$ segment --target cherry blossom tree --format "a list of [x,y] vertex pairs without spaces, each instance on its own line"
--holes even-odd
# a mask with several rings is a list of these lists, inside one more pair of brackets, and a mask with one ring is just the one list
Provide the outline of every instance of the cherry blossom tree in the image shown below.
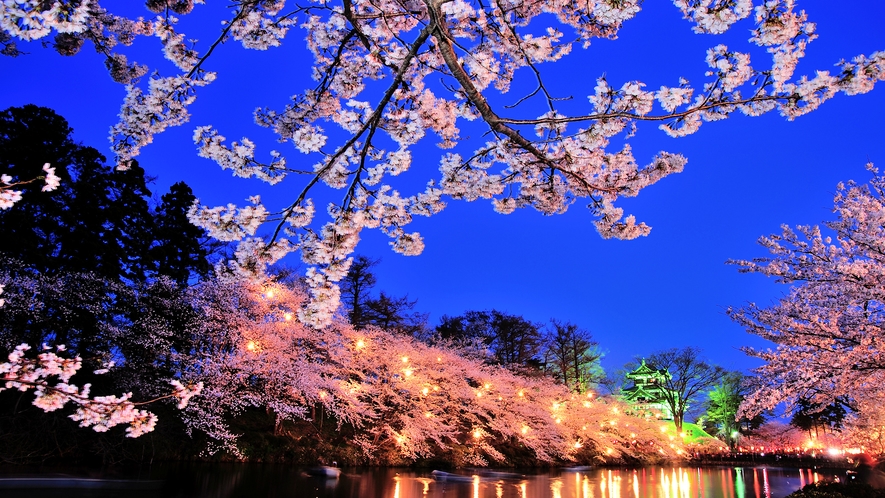
[[[815,26],[792,0],[769,0],[754,6],[750,0],[673,0],[697,33],[721,34],[740,20],[752,17],[755,24],[749,43],[770,53],[772,59],[752,67],[749,52],[719,44],[706,51],[709,70],[701,82],[669,81],[654,91],[638,80],[610,81],[601,75],[587,100],[567,102],[545,86],[543,63],[563,62],[576,45],[587,47],[594,39],[615,39],[622,25],[640,12],[638,0],[555,1],[377,0],[298,2],[279,0],[236,0],[216,39],[206,44],[189,43],[177,16],[204,16],[206,23],[217,23],[201,0],[147,0],[146,8],[157,15],[149,19],[126,17],[104,7],[102,0],[17,0],[0,3],[1,53],[20,55],[15,43],[55,36],[53,46],[63,55],[75,55],[88,40],[103,56],[113,79],[128,86],[119,121],[111,131],[117,164],[124,169],[157,134],[191,120],[189,108],[202,88],[215,81],[211,56],[233,39],[249,49],[266,50],[279,46],[292,30],[304,29],[316,86],[300,91],[282,108],[262,107],[255,112],[255,121],[307,156],[312,167],[295,167],[281,152],[271,151],[264,162],[249,137],[231,142],[213,125],[198,125],[193,136],[200,154],[241,177],[255,177],[275,185],[291,174],[303,179],[286,207],[267,209],[256,196],[248,206],[196,207],[191,221],[212,230],[219,239],[240,241],[240,270],[254,271],[296,249],[307,264],[311,301],[300,313],[311,324],[328,323],[339,304],[338,282],[347,272],[362,229],[379,229],[391,237],[393,250],[406,255],[420,254],[424,244],[420,233],[407,231],[415,216],[432,216],[445,208],[444,198],[490,201],[501,214],[530,206],[545,214],[563,213],[579,199],[588,205],[602,237],[635,238],[649,233],[650,227],[625,214],[615,203],[684,168],[685,157],[662,151],[643,165],[620,139],[634,134],[640,122],[658,123],[665,133],[677,137],[695,133],[704,122],[721,120],[737,113],[755,116],[776,110],[790,120],[812,111],[839,92],[851,95],[867,92],[883,77],[883,51],[839,62],[836,74],[819,70],[811,76],[795,76],[798,63],[815,37]],[[414,148],[431,130],[443,152],[424,190],[404,194],[394,189],[392,177],[427,164],[413,159]],[[152,68],[128,60],[122,49],[147,37],[157,37],[172,66]],[[321,184],[344,192],[327,208],[328,220],[315,219],[317,190]],[[501,107],[496,96],[512,90],[528,88],[511,107]],[[256,239],[258,228],[268,222],[272,229],[266,239]],[[462,128],[484,138],[468,143]]]
[[750,332],[774,343],[775,349],[745,349],[747,353],[763,360],[765,364],[755,370],[754,382],[742,408],[744,413],[751,414],[784,403],[789,411],[795,411],[803,403],[824,407],[835,402],[847,402],[852,409],[873,411],[859,416],[881,418],[882,405],[868,402],[881,397],[881,386],[885,384],[885,329],[882,325],[885,281],[885,178],[869,165],[875,175],[866,186],[850,182],[838,186],[834,201],[835,220],[825,223],[824,228],[816,226],[783,227],[781,234],[761,238],[759,242],[771,252],[772,256],[749,261],[731,261],[743,272],[752,272],[774,277],[781,283],[792,284],[789,293],[773,306],[761,307],[753,303],[728,310],[729,315]]
[[312,328],[298,318],[298,310],[307,305],[306,289],[266,282],[261,284],[235,277],[227,277],[195,287],[195,300],[203,314],[192,355],[181,360],[183,380],[204,383],[204,394],[189,404],[184,417],[191,430],[205,432],[213,442],[210,451],[223,449],[240,456],[236,435],[227,421],[251,408],[273,412],[279,429],[288,420],[310,420],[315,426],[326,420],[353,435],[351,443],[361,450],[365,463],[409,462],[422,458],[445,458],[459,465],[485,465],[491,462],[506,462],[506,449],[521,445],[538,461],[649,460],[678,456],[684,449],[664,435],[657,421],[625,415],[626,406],[612,399],[599,400],[593,392],[579,395],[547,378],[528,378],[462,353],[455,347],[430,346],[411,337],[372,326],[357,330],[340,317],[323,331]]

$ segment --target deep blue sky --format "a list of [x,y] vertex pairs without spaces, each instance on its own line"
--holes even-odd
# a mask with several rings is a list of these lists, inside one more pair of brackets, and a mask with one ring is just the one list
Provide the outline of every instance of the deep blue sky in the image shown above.
[[[633,357],[668,347],[699,346],[710,360],[730,369],[748,369],[757,363],[737,350],[744,345],[763,345],[724,316],[724,307],[748,302],[771,303],[787,290],[760,276],[740,274],[724,261],[765,255],[756,238],[778,231],[781,224],[815,224],[830,219],[836,183],[845,180],[867,181],[864,164],[872,160],[885,169],[885,87],[855,98],[838,95],[817,111],[792,123],[773,113],[756,119],[738,116],[723,122],[705,124],[697,134],[676,140],[647,125],[630,142],[638,161],[645,165],[658,150],[683,153],[690,159],[685,171],[643,191],[638,198],[619,201],[622,207],[653,227],[650,237],[630,242],[603,240],[595,233],[591,217],[579,202],[564,216],[545,217],[529,209],[506,216],[495,214],[487,202],[451,202],[443,213],[411,225],[425,237],[426,251],[417,258],[392,253],[383,234],[365,232],[357,252],[383,261],[377,269],[380,290],[418,300],[418,311],[429,312],[434,325],[442,314],[455,315],[467,310],[496,308],[543,323],[552,318],[573,322],[590,331],[607,354],[603,366],[614,371]],[[259,144],[259,157],[276,146],[294,165],[304,158],[289,145],[275,144],[269,132],[252,124],[251,113],[258,105],[281,109],[289,97],[311,85],[302,32],[293,32],[282,49],[263,52],[245,51],[232,43],[223,46],[207,67],[219,71],[219,80],[205,89],[192,108],[192,122],[158,136],[139,159],[149,174],[157,177],[154,192],[161,195],[174,182],[185,180],[206,204],[243,203],[248,195],[261,192],[271,208],[279,208],[300,185],[296,178],[269,190],[258,181],[235,179],[211,162],[196,156],[191,137],[195,125],[213,124],[231,141],[247,135]],[[617,41],[597,41],[586,51],[579,49],[559,64],[542,66],[549,87],[559,96],[571,95],[582,104],[603,72],[614,87],[636,78],[652,89],[674,84],[681,75],[699,86],[703,79],[705,49],[721,43],[753,54],[754,67],[767,67],[770,56],[746,43],[752,23],[745,19],[724,36],[696,35],[669,2],[647,2],[637,18],[627,23]],[[63,58],[37,44],[21,45],[30,54],[16,59],[0,58],[0,108],[31,103],[52,108],[71,122],[77,139],[110,155],[107,134],[116,119],[125,90],[108,78],[101,59],[87,47],[75,58]],[[796,75],[829,69],[841,59],[885,49],[885,2],[870,0],[843,5],[824,0],[798,2],[818,26],[819,39],[810,45]],[[435,177],[440,151],[429,143],[412,152],[417,161],[401,185],[421,185]],[[170,76],[174,69],[161,58],[157,39],[138,40],[145,48],[127,51],[131,60],[146,62]],[[208,42],[220,24],[187,28],[203,11],[224,11],[220,6],[199,6],[182,24],[188,36]],[[105,1],[106,8],[139,12],[141,2]],[[497,101],[509,103],[523,95],[516,90]],[[478,144],[474,142],[457,150],[469,154]]]

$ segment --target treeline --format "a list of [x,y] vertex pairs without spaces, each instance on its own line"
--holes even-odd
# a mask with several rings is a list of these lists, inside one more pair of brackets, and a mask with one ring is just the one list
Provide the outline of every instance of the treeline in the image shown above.
[[[35,184],[22,186],[22,200],[0,214],[0,279],[6,303],[0,308],[0,350],[9,353],[19,344],[64,344],[85,363],[76,380],[97,395],[130,392],[137,401],[168,394],[170,378],[206,383],[206,390],[183,415],[164,404],[151,407],[161,418],[155,431],[136,440],[125,440],[121,427],[102,434],[77,428],[65,410],[47,413],[31,405],[27,392],[0,391],[0,462],[225,458],[313,463],[332,459],[351,464],[399,464],[419,461],[458,465],[497,462],[515,466],[564,461],[645,461],[678,455],[683,450],[673,445],[645,418],[630,415],[630,408],[611,398],[599,400],[597,385],[606,379],[600,365],[601,352],[588,331],[556,319],[542,325],[498,310],[469,310],[431,326],[412,300],[375,291],[377,261],[358,256],[341,285],[346,318],[325,330],[313,330],[297,322],[305,288],[294,272],[279,268],[262,290],[224,273],[225,247],[210,242],[204,232],[187,221],[195,197],[188,186],[180,182],[156,199],[150,190],[151,180],[135,161],[127,171],[115,171],[95,149],[76,143],[66,121],[49,109],[27,106],[0,113],[0,173],[13,178],[37,178],[45,162],[55,166],[61,183],[57,192],[44,192]],[[674,403],[685,403],[705,387],[693,383]],[[687,382],[695,377],[680,373],[673,382]],[[93,374],[114,363],[108,374]]]
[[428,324],[428,315],[415,311],[417,301],[404,296],[396,297],[382,291],[373,293],[377,280],[374,269],[381,261],[357,255],[348,273],[341,283],[342,298],[349,323],[359,330],[371,326],[411,336],[429,344],[446,343],[455,344],[474,355],[486,364],[503,366],[527,376],[550,376],[578,394],[595,388],[605,375],[600,362],[602,355],[599,346],[589,332],[571,323],[553,319],[547,324],[532,322],[521,316],[495,310],[469,310],[457,316],[443,315],[436,327]]

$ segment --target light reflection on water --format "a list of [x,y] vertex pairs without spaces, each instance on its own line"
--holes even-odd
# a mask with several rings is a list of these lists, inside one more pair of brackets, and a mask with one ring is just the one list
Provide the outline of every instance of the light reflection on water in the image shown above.
[[[155,467],[139,476],[143,479],[159,480],[164,483],[161,490],[126,492],[126,498],[264,498],[492,498],[781,498],[811,482],[831,479],[842,472],[825,472],[804,468],[724,467],[660,467],[596,469],[577,471],[528,472],[523,477],[486,475],[482,472],[455,482],[434,480],[429,471],[417,471],[409,469],[345,469],[339,479],[327,479],[307,476],[301,469],[280,465],[183,465]],[[83,497],[123,496],[118,492],[105,494],[95,491],[65,491],[61,495],[57,489],[48,494],[33,490],[1,490],[3,498],[55,496]],[[461,471],[463,475],[470,476],[470,471]]]

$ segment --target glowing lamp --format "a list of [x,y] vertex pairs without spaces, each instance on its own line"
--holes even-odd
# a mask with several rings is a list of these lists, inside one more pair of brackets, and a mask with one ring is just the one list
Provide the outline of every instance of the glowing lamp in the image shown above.
[[273,290],[267,290],[265,294],[266,297],[271,299],[273,298],[275,294]]
[[482,437],[482,435],[481,431],[477,429],[473,433],[473,437],[476,439],[478,439]]
[[361,349],[365,347],[365,341],[362,339],[360,339],[356,341],[355,345],[357,349]]
[[529,429],[527,426],[523,426],[521,429],[521,433],[526,435]]
[[430,389],[426,387],[422,389],[422,394],[427,395],[429,394]]
[[249,340],[246,346],[247,350],[252,351],[254,352],[257,348],[256,342]]
[[291,321],[293,317],[294,316],[290,313],[285,313],[284,315],[284,319],[287,321]]
[[403,356],[401,359],[402,363],[407,363],[409,359],[407,356]]

